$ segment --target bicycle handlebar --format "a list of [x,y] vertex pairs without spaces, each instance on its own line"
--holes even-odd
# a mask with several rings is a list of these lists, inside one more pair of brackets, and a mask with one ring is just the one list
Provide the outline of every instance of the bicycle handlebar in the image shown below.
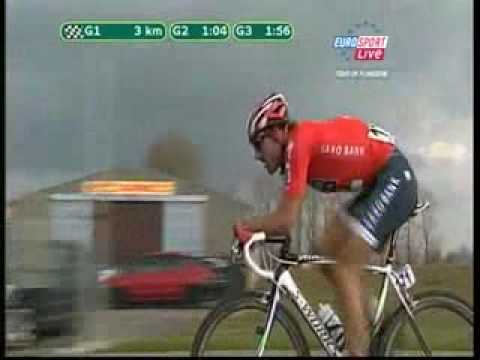
[[256,263],[252,258],[250,253],[250,249],[252,245],[256,242],[260,241],[264,241],[266,238],[266,232],[258,232],[253,234],[251,238],[245,243],[244,248],[244,253],[245,259],[250,268],[256,273],[260,276],[270,280],[274,280],[274,274],[272,271],[268,271],[261,268]]
[[266,232],[255,232],[252,236],[244,245],[244,256],[247,263],[252,270],[260,276],[270,280],[274,280],[274,272],[262,269],[251,257],[250,249],[255,242],[264,241],[268,243],[288,245],[289,241],[289,236],[270,236],[267,238]]

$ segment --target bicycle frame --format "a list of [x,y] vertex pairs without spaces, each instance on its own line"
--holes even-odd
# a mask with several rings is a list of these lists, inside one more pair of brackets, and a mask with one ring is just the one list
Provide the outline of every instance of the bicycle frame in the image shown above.
[[[303,295],[294,280],[288,269],[291,265],[309,264],[322,265],[336,265],[335,259],[314,255],[299,255],[294,260],[278,258],[272,255],[281,265],[275,272],[263,269],[251,258],[251,248],[256,242],[267,241],[266,235],[263,231],[254,234],[244,247],[244,254],[246,262],[255,273],[273,283],[272,289],[270,293],[269,304],[265,329],[258,346],[257,355],[262,356],[271,330],[278,304],[282,294],[289,296],[293,303],[301,314],[329,356],[342,356],[342,353],[338,347],[334,339],[332,339],[322,320],[317,315]],[[380,319],[385,307],[387,296],[389,283],[393,286],[402,305],[413,322],[413,326],[416,332],[419,331],[411,310],[410,297],[403,287],[399,284],[399,275],[393,268],[391,262],[392,258],[390,256],[385,266],[365,265],[364,270],[383,275],[384,277],[379,295],[378,302],[373,323],[373,336],[379,331],[381,323]]]

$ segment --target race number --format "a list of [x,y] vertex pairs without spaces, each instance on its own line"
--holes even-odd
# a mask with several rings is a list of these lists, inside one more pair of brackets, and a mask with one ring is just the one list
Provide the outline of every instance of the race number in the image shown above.
[[378,126],[374,124],[369,124],[369,128],[368,135],[369,138],[374,140],[392,144],[395,144],[395,140],[394,136],[390,134],[390,133]]
[[413,270],[409,264],[404,264],[397,272],[397,284],[407,289],[411,288],[414,284],[415,284],[416,280]]

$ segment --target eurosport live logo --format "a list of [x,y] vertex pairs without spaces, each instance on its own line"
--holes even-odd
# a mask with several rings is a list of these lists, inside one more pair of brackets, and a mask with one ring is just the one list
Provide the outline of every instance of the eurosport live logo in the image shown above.
[[333,46],[341,63],[349,66],[342,69],[336,69],[336,77],[340,79],[345,78],[351,79],[362,78],[366,79],[379,78],[383,79],[388,77],[388,71],[377,66],[385,60],[387,46],[389,43],[389,36],[384,33],[378,26],[365,20],[361,23],[355,24],[344,33],[340,35],[335,36],[333,40]]

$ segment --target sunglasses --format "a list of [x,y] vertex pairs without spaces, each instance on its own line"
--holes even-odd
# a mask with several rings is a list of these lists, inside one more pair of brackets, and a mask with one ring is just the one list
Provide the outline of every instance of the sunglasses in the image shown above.
[[266,135],[264,134],[262,134],[258,136],[252,141],[253,148],[254,147],[257,152],[261,151],[261,146],[263,141],[266,137]]

